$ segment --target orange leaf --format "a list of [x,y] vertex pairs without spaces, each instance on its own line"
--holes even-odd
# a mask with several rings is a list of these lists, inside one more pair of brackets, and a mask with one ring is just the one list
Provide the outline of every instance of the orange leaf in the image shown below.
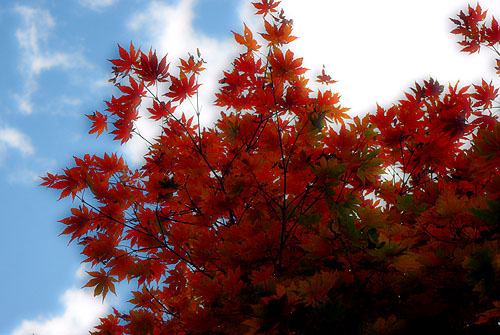
[[109,290],[116,295],[114,282],[118,281],[112,277],[108,276],[108,274],[102,269],[98,272],[91,272],[87,271],[88,274],[94,278],[89,280],[83,287],[94,287],[94,296],[101,295],[102,293],[103,301],[107,294]]
[[247,51],[249,52],[256,51],[261,48],[260,47],[257,43],[257,41],[253,39],[253,35],[249,28],[248,28],[245,23],[244,35],[243,36],[234,32],[233,32],[236,42],[247,47]]
[[190,56],[188,62],[184,61],[186,60],[180,59],[181,65],[179,66],[180,70],[186,74],[188,74],[192,72],[198,74],[206,68],[202,67],[203,64],[203,60],[200,60],[195,63],[194,58],[193,56]]
[[317,82],[325,84],[332,84],[336,82],[335,80],[332,80],[331,76],[326,74],[324,66],[323,67],[321,75],[319,75],[318,74],[317,79],[318,77]]
[[261,36],[268,41],[269,41],[269,45],[275,45],[279,46],[281,45],[288,44],[298,38],[291,35],[292,29],[291,25],[286,21],[282,21],[279,27],[275,24],[271,24],[264,19],[265,28],[267,33],[261,33]]
[[256,13],[258,15],[266,15],[269,13],[277,12],[276,7],[279,5],[280,1],[268,0],[262,0],[262,2],[258,3],[259,2],[252,3],[254,7],[258,10]]

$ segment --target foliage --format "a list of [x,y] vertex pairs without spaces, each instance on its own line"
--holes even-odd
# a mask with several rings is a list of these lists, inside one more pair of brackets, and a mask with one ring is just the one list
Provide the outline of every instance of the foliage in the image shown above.
[[[224,74],[215,104],[225,110],[212,127],[200,127],[198,110],[191,118],[176,110],[181,103],[197,94],[199,73],[204,70],[200,53],[180,60],[179,75],[152,51],[146,54],[130,45],[129,51],[119,47],[120,58],[112,61],[119,96],[110,98],[105,112],[88,116],[93,123],[90,133],[101,134],[112,121],[111,133],[124,144],[136,133],[134,125],[145,99],[152,99],[149,115],[161,128],[161,134],[150,144],[143,167],[133,171],[115,154],[75,158],[75,165],[56,175],[46,174],[43,185],[61,191],[61,198],[71,196],[81,202],[62,223],[67,227],[62,231],[80,244],[87,261],[96,269],[86,286],[95,287],[95,295],[114,292],[114,283],[126,280],[136,285],[129,312],[115,312],[103,320],[92,334],[320,334],[418,334],[439,329],[456,334],[497,332],[500,313],[499,262],[500,210],[500,126],[492,104],[499,91],[489,82],[471,86],[449,85],[446,89],[433,79],[415,85],[402,100],[387,109],[378,106],[375,114],[350,118],[339,102],[339,95],[326,88],[314,92],[309,88],[302,62],[287,46],[292,40],[292,22],[277,10],[278,1],[264,0],[253,5],[263,18],[265,30],[260,43],[248,27],[233,36],[243,51]],[[496,19],[487,27],[485,14],[478,5],[452,20],[458,27],[452,32],[463,36],[464,52],[477,52],[481,46],[497,50],[500,34]],[[317,80],[326,85],[336,82],[323,69]]]

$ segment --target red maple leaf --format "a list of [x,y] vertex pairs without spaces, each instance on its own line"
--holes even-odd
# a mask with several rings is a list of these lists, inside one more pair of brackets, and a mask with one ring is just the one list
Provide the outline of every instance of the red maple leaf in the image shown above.
[[186,75],[181,71],[179,78],[171,76],[171,82],[170,91],[164,95],[174,99],[171,101],[178,101],[182,102],[186,97],[190,97],[194,95],[201,84],[196,84],[196,77],[194,74],[188,79]]
[[500,28],[496,19],[493,16],[490,29],[489,27],[485,29],[486,39],[487,39],[489,44],[493,45],[500,42]]
[[159,120],[163,117],[167,117],[175,111],[176,107],[177,106],[172,106],[170,101],[166,102],[159,102],[155,101],[153,101],[153,106],[152,108],[148,108],[148,110],[151,114],[151,119],[155,120]]
[[499,89],[494,87],[491,82],[489,84],[483,80],[481,85],[473,85],[477,92],[471,95],[478,101],[474,105],[474,107],[482,106],[485,108],[490,108],[494,100],[498,95],[498,91]]
[[122,74],[127,75],[132,68],[138,65],[139,61],[138,59],[140,50],[139,49],[136,51],[131,41],[130,46],[130,51],[128,52],[118,44],[120,59],[114,59],[109,61],[116,66],[115,71]]
[[87,117],[93,122],[90,132],[89,130],[89,134],[96,133],[97,131],[97,138],[104,131],[102,130],[107,130],[107,116],[103,115],[99,112],[95,112],[91,115],[87,115]]
[[166,54],[159,63],[155,50],[154,54],[150,49],[148,56],[141,52],[140,63],[136,70],[136,74],[140,76],[144,81],[149,82],[148,86],[152,84],[157,81],[160,82],[165,82],[168,75],[168,69],[169,65],[166,62]]
[[256,13],[258,15],[262,14],[263,15],[267,15],[268,13],[272,13],[277,11],[276,9],[278,5],[279,5],[281,1],[267,0],[261,0],[263,1],[259,2],[252,3],[254,7],[258,10]]
[[126,108],[136,108],[141,103],[142,97],[146,96],[146,92],[144,89],[144,84],[142,81],[138,82],[132,77],[129,77],[130,86],[124,85],[119,85],[118,87],[121,92],[125,94],[118,99],[118,102],[126,106]]

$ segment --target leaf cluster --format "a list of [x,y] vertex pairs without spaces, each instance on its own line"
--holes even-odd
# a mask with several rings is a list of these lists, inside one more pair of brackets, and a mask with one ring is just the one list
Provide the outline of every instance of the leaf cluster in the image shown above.
[[[197,95],[199,73],[204,70],[200,52],[180,61],[178,76],[171,71],[165,56],[159,62],[155,52],[143,53],[131,44],[128,52],[119,46],[119,59],[111,60],[119,96],[111,98],[104,113],[93,113],[90,133],[102,134],[111,118],[113,128],[108,131],[123,143],[136,133],[134,126],[145,98],[153,101],[147,112],[161,129],[161,134],[151,142],[142,167],[132,171],[117,154],[86,155],[57,175],[47,174],[42,184],[80,202],[63,221],[63,233],[81,245],[85,260],[95,268],[86,287],[94,287],[94,294],[105,296],[117,282],[128,281],[136,285],[129,312],[115,310],[98,325],[93,334],[322,334],[334,332],[341,334],[417,334],[442,330],[455,334],[490,333],[497,331],[500,314],[500,251],[500,124],[495,113],[497,90],[491,83],[469,86],[450,85],[446,88],[433,79],[416,84],[392,108],[377,107],[376,113],[351,118],[340,104],[340,95],[327,88],[310,90],[301,60],[287,46],[292,40],[292,22],[276,9],[280,1],[264,0],[254,4],[266,30],[256,38],[246,25],[243,34],[234,33],[235,40],[243,49],[221,81],[215,104],[225,110],[212,127],[200,127],[198,111],[183,113],[183,102]],[[459,15],[454,32],[464,36],[465,52],[474,52],[479,44],[494,47],[499,43],[497,23],[493,17],[491,27],[480,25],[485,15],[479,6]],[[323,69],[317,81],[326,85],[336,82]]]

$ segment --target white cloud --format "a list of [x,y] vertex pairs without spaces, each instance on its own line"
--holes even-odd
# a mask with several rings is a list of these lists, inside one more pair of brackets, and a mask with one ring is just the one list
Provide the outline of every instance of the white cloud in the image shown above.
[[0,143],[12,148],[19,150],[23,155],[30,155],[35,152],[34,148],[31,143],[30,137],[29,136],[14,128],[6,126],[2,127],[4,128],[0,128]]
[[22,27],[16,30],[16,36],[21,52],[21,57],[20,69],[25,79],[25,86],[23,92],[14,96],[18,101],[21,112],[28,114],[32,114],[34,105],[31,100],[32,95],[38,90],[38,77],[41,72],[55,68],[60,68],[67,69],[82,66],[88,66],[83,56],[77,53],[69,53],[50,50],[47,45],[51,30],[55,27],[55,21],[48,10],[16,5],[13,10],[22,17]]
[[107,303],[102,303],[100,297],[94,297],[91,291],[83,291],[82,289],[74,288],[66,291],[60,299],[64,306],[64,311],[61,315],[40,317],[35,320],[24,320],[18,328],[14,330],[13,335],[52,335],[56,334],[73,335],[79,335],[88,334],[88,331],[98,324],[99,317],[103,317],[108,313],[109,307]]
[[[108,303],[102,301],[102,297],[93,297],[93,290],[88,289],[84,290],[77,288],[73,288],[65,291],[60,300],[64,307],[63,313],[56,315],[43,315],[34,320],[23,320],[20,326],[13,331],[13,335],[30,335],[34,334],[39,335],[81,335],[86,334],[96,326],[99,322],[99,318],[108,314],[110,309]],[[86,268],[83,264],[77,271],[76,276],[79,281],[84,281],[88,279],[88,275],[85,272]]]
[[34,57],[31,65],[31,69],[34,73],[38,75],[41,71],[50,69],[54,67],[70,68],[74,66],[73,63],[75,60],[73,56],[69,54],[63,53],[53,53],[50,57],[42,56]]
[[32,8],[31,7],[16,5],[13,10],[23,18],[24,28],[16,30],[16,36],[22,49],[29,49],[36,54],[40,53],[40,43],[46,41],[48,36],[48,29],[55,27],[55,22],[49,11],[45,10]]
[[118,0],[79,0],[79,2],[82,6],[90,8],[90,9],[98,11],[117,3]]
[[[449,33],[454,27],[448,18],[456,16],[460,10],[466,10],[468,1],[464,0],[422,0],[417,2],[396,0],[373,1],[371,0],[347,1],[316,0],[305,6],[302,0],[286,0],[281,3],[287,17],[294,20],[294,35],[300,37],[290,45],[297,57],[304,57],[304,66],[312,70],[308,74],[312,80],[320,72],[323,64],[334,79],[339,80],[332,88],[341,94],[343,104],[352,108],[352,113],[362,113],[374,110],[376,101],[387,106],[402,98],[402,92],[415,82],[432,77],[444,84],[450,82],[454,83],[459,79],[465,85],[478,82],[482,76],[489,78],[493,78],[494,55],[486,49],[479,55],[470,56],[459,52],[458,37]],[[485,0],[480,2],[483,9],[489,9],[490,13],[500,13],[500,2],[496,0]],[[245,22],[253,21],[252,16],[255,11],[250,2],[246,2],[242,11],[242,17]]]

